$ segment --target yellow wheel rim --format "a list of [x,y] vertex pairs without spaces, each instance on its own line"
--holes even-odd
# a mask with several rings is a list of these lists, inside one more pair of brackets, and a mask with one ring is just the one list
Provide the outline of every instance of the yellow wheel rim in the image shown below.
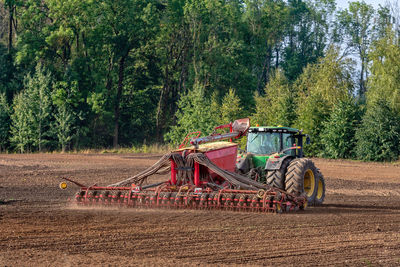
[[63,182],[62,181],[59,185],[59,188],[64,190],[65,189],[67,188],[67,183]]
[[281,213],[282,212],[282,208],[280,204],[281,203],[276,203],[276,211],[277,213]]
[[305,172],[304,179],[304,191],[308,197],[311,197],[313,194],[315,187],[315,179],[313,171],[310,169],[309,169]]
[[317,195],[317,199],[321,199],[323,195],[323,189],[324,191],[323,186],[323,184],[321,180],[319,180],[318,183]]

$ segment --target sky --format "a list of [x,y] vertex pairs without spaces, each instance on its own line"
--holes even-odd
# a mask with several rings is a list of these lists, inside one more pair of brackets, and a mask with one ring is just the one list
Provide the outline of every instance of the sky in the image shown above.
[[[387,0],[364,0],[365,2],[366,3],[373,6],[374,8],[378,8],[379,4],[383,6]],[[337,6],[339,8],[344,9],[348,7],[348,4],[349,0],[336,0]]]

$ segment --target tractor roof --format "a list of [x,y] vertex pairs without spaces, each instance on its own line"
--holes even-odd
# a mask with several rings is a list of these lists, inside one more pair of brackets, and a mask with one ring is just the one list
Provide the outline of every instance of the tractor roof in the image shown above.
[[280,126],[259,126],[255,127],[250,127],[249,132],[279,132],[290,133],[294,133],[294,134],[299,132],[299,130],[295,128],[286,127]]

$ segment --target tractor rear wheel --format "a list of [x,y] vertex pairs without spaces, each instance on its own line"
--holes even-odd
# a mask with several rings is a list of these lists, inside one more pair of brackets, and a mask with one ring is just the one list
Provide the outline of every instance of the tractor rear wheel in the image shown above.
[[266,180],[267,184],[273,187],[280,189],[285,190],[285,174],[287,170],[287,168],[291,160],[292,159],[285,159],[282,163],[280,169],[278,170],[273,170],[267,171],[267,175]]
[[322,174],[318,169],[317,172],[317,179],[318,177],[317,192],[314,201],[314,205],[322,205],[323,202],[325,197],[325,183],[324,178]]
[[310,159],[304,158],[299,158],[291,161],[287,168],[286,177],[285,190],[289,193],[297,195],[305,194],[310,205],[314,204],[315,199],[317,194],[318,182],[318,171],[314,164]]

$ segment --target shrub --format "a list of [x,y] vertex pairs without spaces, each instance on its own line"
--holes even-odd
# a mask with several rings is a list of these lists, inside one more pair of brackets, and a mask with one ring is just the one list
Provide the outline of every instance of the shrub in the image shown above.
[[360,121],[360,109],[353,99],[349,98],[348,100],[338,102],[333,108],[333,110],[329,117],[328,121],[325,122],[323,131],[321,135],[321,141],[323,145],[323,155],[332,158],[350,158],[354,157],[354,154],[356,142],[355,136],[356,130]]
[[358,158],[363,160],[374,161],[390,161],[398,159],[400,152],[399,146],[400,140],[400,116],[388,105],[390,104],[383,100],[379,100],[374,104],[368,106],[366,113],[362,119],[362,123],[356,134],[357,143],[356,152]]

